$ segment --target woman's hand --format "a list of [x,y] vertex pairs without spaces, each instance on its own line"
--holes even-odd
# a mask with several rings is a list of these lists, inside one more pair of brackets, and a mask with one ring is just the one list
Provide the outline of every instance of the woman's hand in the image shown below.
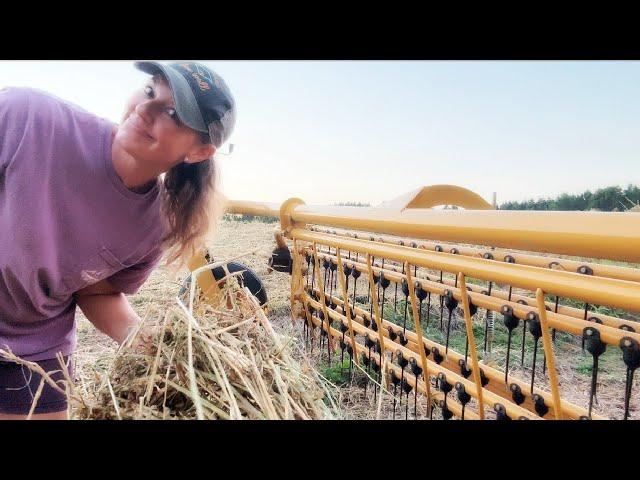
[[156,351],[155,346],[157,342],[158,326],[154,324],[145,324],[135,333],[138,328],[138,326],[133,327],[130,334],[135,334],[135,338],[132,339],[129,349],[141,355],[148,355],[146,356],[154,355]]

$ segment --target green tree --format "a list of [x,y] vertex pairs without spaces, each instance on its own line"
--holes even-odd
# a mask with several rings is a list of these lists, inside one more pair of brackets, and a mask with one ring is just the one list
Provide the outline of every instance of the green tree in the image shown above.
[[498,207],[503,210],[534,210],[543,211],[547,210],[566,211],[584,211],[595,209],[602,211],[619,211],[628,209],[640,203],[640,187],[636,185],[630,184],[624,190],[618,186],[612,186],[598,189],[594,193],[589,190],[582,193],[574,195],[563,193],[555,198],[547,198],[536,200],[530,199],[519,202],[505,202]]

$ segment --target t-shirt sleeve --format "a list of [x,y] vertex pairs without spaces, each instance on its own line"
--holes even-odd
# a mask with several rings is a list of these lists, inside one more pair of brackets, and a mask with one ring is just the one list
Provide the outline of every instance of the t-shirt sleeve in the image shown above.
[[135,294],[145,282],[162,257],[162,251],[158,246],[140,262],[125,269],[119,271],[107,278],[107,281],[115,288],[126,294]]

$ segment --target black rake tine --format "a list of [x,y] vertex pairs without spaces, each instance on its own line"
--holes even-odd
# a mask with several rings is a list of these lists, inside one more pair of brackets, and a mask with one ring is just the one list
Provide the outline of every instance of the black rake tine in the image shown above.
[[488,333],[488,315],[485,316],[485,321],[484,338],[483,355],[487,356],[486,355],[488,341],[487,337]]
[[403,323],[403,336],[406,332],[406,324],[407,314],[407,310],[408,304],[406,296],[405,298],[405,305]]
[[384,314],[385,298],[386,288],[383,289],[382,300],[381,311],[380,316],[382,317],[381,320],[381,322],[384,318]]
[[408,394],[406,395],[405,406],[405,420],[408,420],[408,409],[409,403]]
[[534,385],[535,371],[536,361],[536,357],[538,348],[538,338],[536,338],[534,342],[534,348],[533,357],[532,368],[531,389],[531,393],[533,393]]
[[525,343],[527,320],[525,320],[527,319],[523,320],[523,327],[522,344],[521,363],[521,365],[524,367],[525,344]]
[[450,335],[450,330],[452,315],[452,311],[454,310],[450,310],[449,313],[447,328],[446,343],[445,350],[445,354],[449,353],[448,352],[449,341]]
[[506,359],[505,376],[505,384],[509,385],[508,384],[507,382],[508,380],[508,376],[510,357],[510,353],[512,337],[512,330],[509,330],[508,335],[508,342]]
[[630,399],[632,391],[633,376],[635,371],[630,368],[627,368],[625,386],[625,405],[624,420],[627,420],[629,417],[630,403]]
[[[584,313],[583,320],[587,320],[589,304],[585,302],[585,308]],[[585,339],[583,335],[582,339],[581,344],[582,353],[584,354],[585,350]]]
[[395,420],[396,403],[397,399],[396,398],[396,394],[397,384],[394,383],[393,398],[393,420]]
[[[559,296],[556,296],[555,304],[554,313],[557,313],[558,310]],[[556,338],[556,329],[554,328],[552,328],[552,339],[555,344]]]
[[591,417],[593,402],[597,386],[598,362],[598,356],[593,357],[592,375],[591,388],[589,398],[588,416]]

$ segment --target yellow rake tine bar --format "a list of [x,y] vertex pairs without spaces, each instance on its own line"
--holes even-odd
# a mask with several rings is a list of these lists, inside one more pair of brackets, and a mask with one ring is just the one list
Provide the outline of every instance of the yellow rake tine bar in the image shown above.
[[[508,386],[504,384],[504,373],[487,365],[483,365],[483,370],[490,382],[485,389],[489,389],[497,394],[502,395],[509,393]],[[435,347],[439,349],[444,358],[440,365],[449,365],[448,371],[451,371],[458,366],[457,360],[465,359],[463,355],[450,348],[448,353],[444,354],[445,346],[423,337],[424,344],[430,348]],[[562,406],[566,414],[572,418],[577,419],[587,414],[587,410],[572,404],[565,401]],[[516,384],[522,389],[526,399],[524,404],[533,408],[533,403],[530,395],[527,394],[529,385],[516,377],[510,376],[509,380],[509,384]],[[369,330],[358,320],[370,315],[369,313],[355,306],[354,311],[356,315],[356,323],[361,332]],[[406,330],[407,337],[410,341],[408,345],[414,348],[414,353],[419,354],[417,343],[416,333]],[[542,390],[535,386],[533,394],[539,394],[545,401],[545,403],[549,403],[553,400],[551,394]],[[396,327],[398,326],[386,320],[383,320],[383,327],[391,326]],[[604,417],[592,413],[592,419],[597,419],[604,420]],[[385,338],[388,338],[388,333],[385,327],[383,331]],[[495,385],[503,386],[502,393]],[[341,300],[337,298],[333,298],[339,305]],[[509,397],[504,397],[506,401],[511,401]],[[313,298],[309,300],[313,303]]]
[[[479,244],[518,250],[552,252],[560,254],[640,263],[640,216],[611,212],[592,212],[465,210],[450,211],[426,209],[410,209],[402,211],[379,208],[313,206],[304,204],[295,206],[288,212],[292,222],[300,224],[320,225],[422,239]],[[264,202],[240,201],[228,201],[227,212],[280,217],[280,204]]]
[[[431,360],[427,359],[429,371],[433,374],[444,373],[448,380],[459,382],[465,386],[467,392],[473,397],[478,398],[478,391],[475,383],[463,377],[454,371],[441,366]],[[484,401],[492,405],[499,403],[505,406],[506,412],[516,417],[525,416],[530,419],[540,419],[537,415],[524,408],[508,402],[502,397],[490,391],[485,391],[484,397]],[[414,358],[417,362],[420,358],[419,354],[399,344],[393,346],[402,353],[406,359]],[[358,334],[369,334],[374,341],[379,339],[379,334],[355,322],[354,327]],[[332,310],[328,314],[338,320],[342,320],[342,315]],[[331,336],[337,337],[341,335],[339,331],[330,326]],[[310,303],[314,306],[320,304],[310,298]],[[316,318],[313,323],[321,323]]]
[[352,323],[351,314],[351,308],[348,302],[348,294],[346,289],[344,272],[340,254],[339,248],[336,253],[337,253],[338,262],[339,280],[343,297],[343,307],[345,311],[347,319],[351,342],[352,350],[352,359],[356,352],[356,343],[354,331]]
[[[639,326],[638,323],[631,320],[626,320],[595,312],[591,312],[588,318],[596,318],[601,321],[606,325],[616,328],[624,326],[635,329]],[[404,275],[393,267],[387,264],[384,269],[378,266],[373,266],[374,272],[384,272],[386,278],[395,283],[399,282]],[[582,320],[584,316],[584,310],[564,305],[558,305],[557,313],[577,318]],[[490,297],[507,301],[509,296],[507,291],[493,287]],[[527,301],[526,306],[535,303],[535,298],[514,293],[511,294],[511,302],[516,302],[519,300]],[[367,268],[365,263],[350,260],[356,269],[362,272]],[[467,286],[475,293],[480,293],[486,289],[482,286],[472,284]],[[334,260],[336,256],[320,251],[319,254],[321,258],[325,258],[329,260]],[[451,286],[455,286],[455,281],[444,277],[443,284]],[[555,310],[555,302],[547,301],[544,303],[550,308]],[[428,279],[423,276],[418,276],[417,280],[435,282],[435,280]],[[433,276],[432,273],[426,276]]]
[[[445,253],[450,253],[453,248],[457,249],[459,255],[479,258],[488,253],[492,255],[495,261],[504,261],[505,257],[510,256],[514,258],[514,263],[545,268],[553,268],[570,272],[577,272],[581,266],[586,266],[592,269],[594,276],[604,277],[630,281],[640,282],[640,269],[634,268],[589,262],[581,262],[574,260],[527,254],[511,250],[469,247],[464,245],[429,241],[417,241],[405,237],[401,238],[385,236],[380,236],[376,241],[394,245],[401,245],[400,241],[404,243],[404,248],[414,248],[407,245],[412,242],[416,244],[418,248],[433,252],[437,246],[442,247]],[[313,227],[309,229],[316,232],[335,235],[347,238],[357,238],[352,234],[345,232],[337,232],[333,234],[330,230],[317,227]]]
[[[327,307],[326,302],[326,297],[324,289],[324,283],[321,278],[320,274],[320,270],[319,261],[317,253],[317,247],[315,243],[313,245],[315,266],[316,278],[317,283],[321,293],[322,305],[322,309],[324,317],[327,321],[327,334],[329,329],[329,316]],[[321,330],[323,327],[324,319],[322,320],[320,326]],[[328,334],[328,340],[331,346],[331,338]]]
[[406,210],[401,213],[380,209],[352,207],[333,207],[298,205],[289,212],[292,222],[302,224],[315,224],[425,239],[478,244],[532,251],[546,251],[560,254],[634,262],[640,262],[640,217],[625,213],[597,212],[562,212],[502,211],[486,210],[482,211],[462,210],[455,211],[418,209]]
[[552,394],[553,398],[553,409],[556,419],[561,420],[563,419],[561,399],[559,392],[558,385],[557,373],[555,365],[555,360],[552,342],[549,332],[546,311],[544,307],[544,294],[541,289],[537,289],[536,294],[538,305],[538,313],[541,326],[545,358],[548,368]]
[[498,282],[533,291],[541,287],[545,292],[564,297],[569,297],[593,303],[613,306],[634,311],[640,311],[640,284],[638,283],[538,268],[529,266],[505,263],[482,259],[463,257],[458,255],[421,251],[367,241],[335,238],[331,235],[321,234],[294,227],[291,231],[291,237],[313,243],[315,242],[364,254],[369,253],[374,256],[395,259],[401,261],[409,261],[412,265],[439,270],[463,272],[467,276],[484,280]]
[[[462,409],[459,403],[448,400],[448,408],[458,417],[460,417]],[[356,343],[356,347],[353,354],[357,356],[361,353],[367,353],[367,349],[361,343]],[[386,368],[394,370],[398,376],[401,374],[401,368],[385,360]],[[465,413],[465,419],[478,420],[479,418],[477,414],[471,410],[467,410]],[[407,375],[404,380],[415,388],[416,388],[416,384],[415,380],[411,378],[411,375]],[[443,394],[441,392],[432,393],[432,399],[439,400],[443,398]],[[341,333],[331,327],[329,335],[338,337]],[[374,352],[371,356],[372,361],[380,360],[379,356],[380,355]],[[419,392],[426,393],[425,387],[418,383],[417,387]],[[314,318],[313,321],[315,325],[320,326],[320,320]],[[533,416],[528,419],[540,419]]]
[[[617,318],[595,313],[587,318],[597,318],[603,321],[602,325],[583,320],[584,310],[580,311],[581,315],[568,315],[563,309],[559,308],[558,313],[548,312],[551,316],[550,327],[558,328],[575,335],[581,335],[582,329],[587,326],[592,326],[598,330],[601,326],[609,328],[604,331],[603,341],[611,345],[618,345],[623,336],[628,336],[640,342],[640,333],[624,330],[619,327],[625,326],[637,329],[640,324],[629,320],[621,320]],[[499,313],[502,305],[510,305],[518,312],[523,312],[520,316],[524,317],[530,311],[537,312],[537,306],[519,304],[517,300],[521,298],[534,303],[535,298],[512,295],[511,301],[502,298],[508,295],[493,295],[489,296],[478,292],[478,286],[471,285],[472,292],[469,297],[480,307],[494,311]],[[454,286],[454,282],[445,279],[442,284],[434,280],[428,280],[423,277],[418,277],[424,290],[441,296],[446,289],[443,284],[454,288],[449,288],[457,299],[460,290]],[[386,278],[395,283],[400,283],[407,275],[390,270],[373,267],[374,272],[384,272]],[[364,272],[366,267],[361,264],[351,262],[360,271]],[[320,257],[331,259],[331,257],[320,253]],[[556,325],[556,318],[564,323]]]
[[480,369],[477,354],[475,339],[473,332],[472,322],[470,313],[469,300],[466,287],[465,277],[463,273],[459,273],[458,277],[463,306],[465,323],[467,334],[468,343],[472,359],[474,381],[478,392],[477,398],[478,400],[479,415],[482,420],[484,418],[483,388],[481,384]]
[[[381,319],[379,309],[377,293],[376,288],[373,277],[373,272],[371,268],[371,259],[370,255],[367,255],[367,261],[369,277],[371,300],[374,306],[374,320],[376,323],[379,332],[382,331]],[[384,336],[380,334],[379,339],[382,359],[384,357]],[[382,368],[382,365],[379,366]]]
[[[422,327],[419,320],[415,290],[411,274],[410,265],[407,261],[405,264],[405,269],[409,292],[411,300],[413,318],[416,329],[417,343],[420,355],[427,396],[428,408],[427,414],[431,414],[432,405],[431,401],[430,380],[430,375],[424,345]],[[381,333],[384,330],[380,329]]]

